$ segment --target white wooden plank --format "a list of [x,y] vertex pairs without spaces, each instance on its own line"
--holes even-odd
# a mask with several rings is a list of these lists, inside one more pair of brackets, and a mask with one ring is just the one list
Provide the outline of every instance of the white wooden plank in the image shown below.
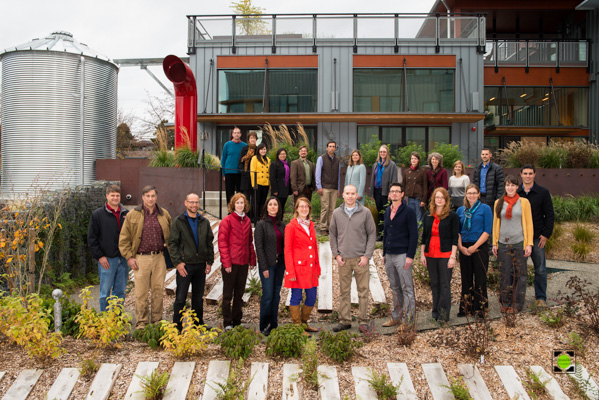
[[80,375],[79,369],[75,368],[63,368],[50,389],[47,394],[45,398],[52,400],[67,400],[73,389]]
[[219,227],[221,225],[217,225],[219,226],[216,226],[217,227],[213,229],[213,232],[214,242],[217,242],[218,238]]
[[321,269],[321,274],[319,278],[318,301],[318,311],[322,313],[331,313],[333,309],[333,279],[332,258],[332,254],[330,246],[330,242],[326,242],[319,245],[319,261]]
[[299,375],[299,368],[298,364],[283,364],[283,379],[282,400],[300,400],[302,396],[299,390],[297,383]]
[[0,371],[0,382],[6,373],[5,371]]
[[176,289],[177,285],[176,283],[176,279],[175,279],[165,286],[165,292],[169,295],[175,295],[176,293]]
[[218,242],[216,242],[215,244],[214,242],[213,250],[214,254],[219,253],[219,251]]
[[387,367],[389,371],[391,381],[395,386],[399,386],[399,390],[398,392],[397,399],[418,400],[418,398],[413,384],[406,363],[387,363]]
[[185,400],[186,398],[193,374],[195,366],[195,362],[175,362],[172,369],[168,384],[167,383],[166,393],[162,400]]
[[468,388],[470,394],[474,400],[494,400],[490,393],[477,367],[471,364],[459,364],[458,367]]
[[140,362],[137,366],[133,376],[131,382],[125,395],[124,399],[144,400],[146,398],[142,392],[141,377],[152,375],[151,374],[158,368],[159,362]]
[[230,365],[230,361],[212,360],[209,363],[202,400],[216,400],[222,391],[219,384],[226,384],[229,375]]
[[516,372],[512,366],[495,366],[495,369],[499,376],[504,386],[509,397],[512,399],[518,396],[519,400],[530,400],[530,398],[525,390],[519,377]]
[[214,226],[215,225],[219,223],[219,221],[217,220],[213,220],[211,221],[210,222],[210,227],[213,228]]
[[317,368],[318,379],[319,385],[319,390],[318,388],[320,398],[323,399],[339,400],[341,398],[340,393],[337,370],[335,366],[319,365]]
[[[291,289],[287,289],[287,294],[285,304],[286,307],[289,307],[290,303],[291,295]],[[320,307],[320,304],[319,305]]]
[[449,386],[449,382],[440,363],[426,363],[421,365],[434,400],[450,400],[455,398],[448,388],[445,386]]
[[354,379],[355,387],[356,398],[359,398],[363,400],[377,400],[377,396],[376,393],[368,381],[370,378],[370,372],[368,368],[364,367],[352,367],[352,374]]
[[268,384],[269,364],[264,362],[252,362],[251,367],[250,375],[252,380],[249,386],[247,400],[262,400],[267,398],[268,388]]
[[96,374],[86,398],[88,400],[104,400],[108,399],[115,382],[121,369],[122,365],[120,364],[103,363]]
[[209,302],[216,303],[222,297],[223,289],[223,282],[222,277],[219,277],[217,281],[214,286],[210,292],[206,297],[206,301]]
[[221,267],[221,263],[220,256],[219,257],[215,257],[215,259],[210,272],[211,273],[207,274],[206,279],[207,280],[217,271],[219,271]]
[[25,400],[41,376],[44,370],[34,369],[25,369],[19,373],[16,379],[5,394],[2,400]]
[[369,286],[370,292],[372,296],[373,302],[376,304],[386,304],[386,298],[385,293],[378,274],[378,271],[374,262],[371,258],[370,260],[369,265],[370,280],[369,278]]
[[355,276],[352,272],[351,291],[351,304],[354,305],[358,305],[359,303],[359,298],[357,289],[357,285],[355,277]]
[[[260,280],[257,266],[249,271],[246,281],[246,284],[245,289],[249,288],[251,278]],[[251,295],[252,294],[247,292],[243,294],[242,299],[243,302],[246,303],[250,300]]]
[[575,373],[568,375],[573,379],[574,379],[579,387],[584,391],[588,398],[593,399],[599,399],[599,388],[596,382],[592,378],[589,374],[585,367],[581,364],[576,363],[575,369]]
[[531,366],[530,368],[534,374],[538,376],[541,382],[546,382],[545,387],[548,393],[553,399],[560,400],[569,400],[569,397],[564,394],[556,380],[550,375],[540,366]]

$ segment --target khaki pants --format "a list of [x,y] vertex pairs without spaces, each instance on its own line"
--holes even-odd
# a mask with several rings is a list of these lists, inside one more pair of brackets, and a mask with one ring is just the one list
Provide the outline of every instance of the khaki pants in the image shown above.
[[328,231],[333,212],[335,208],[338,192],[336,189],[323,189],[323,193],[321,197],[321,204],[320,225],[320,229]]
[[351,293],[352,271],[355,277],[358,291],[359,301],[359,313],[358,320],[361,325],[369,322],[368,312],[369,298],[369,282],[370,276],[368,263],[365,267],[357,266],[361,258],[344,258],[345,262],[344,266],[339,268],[340,291],[339,302],[339,319],[341,323],[351,324],[351,314],[350,310],[351,304]]
[[134,271],[136,300],[135,305],[135,311],[137,323],[149,324],[148,299],[148,291],[151,291],[151,309],[152,317],[151,322],[156,323],[162,319],[163,309],[163,301],[164,283],[166,272],[166,265],[163,253],[153,255],[136,255],[136,262],[139,269]]

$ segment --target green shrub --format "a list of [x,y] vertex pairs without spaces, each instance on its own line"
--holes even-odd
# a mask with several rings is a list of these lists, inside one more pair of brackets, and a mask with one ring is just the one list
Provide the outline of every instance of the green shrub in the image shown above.
[[395,155],[395,161],[398,166],[404,167],[408,167],[410,164],[411,153],[415,151],[419,153],[421,158],[420,164],[421,166],[426,164],[427,154],[424,150],[421,145],[411,141],[409,141],[407,145],[398,149]]
[[368,167],[373,165],[376,161],[378,157],[378,153],[382,143],[379,139],[377,135],[372,135],[369,142],[370,143],[362,144],[359,149],[362,155],[364,164]]
[[585,226],[578,224],[577,224],[574,229],[573,234],[576,240],[583,243],[590,243],[594,238],[595,234]]
[[239,359],[236,364],[230,370],[226,383],[216,383],[217,387],[213,387],[208,381],[207,384],[217,391],[217,400],[245,400],[245,394],[248,390],[250,384],[253,379],[253,376],[246,376],[242,374],[244,359]]
[[385,400],[394,399],[397,397],[399,391],[399,387],[392,384],[389,379],[387,375],[383,373],[379,374],[374,369],[370,369],[368,382],[377,395],[377,399]]
[[314,337],[313,337],[305,343],[303,348],[302,355],[302,377],[305,383],[311,387],[312,389],[317,390],[319,385],[318,378],[318,369],[317,371],[318,363],[317,344]]
[[145,399],[152,400],[162,400],[167,391],[167,386],[169,378],[169,375],[167,371],[160,373],[155,369],[151,374],[143,376],[136,375],[140,380],[140,384],[142,389],[140,393],[143,393]]
[[[300,142],[301,143],[294,144],[278,143],[272,148],[268,151],[267,156],[272,162],[275,160],[276,154],[279,148],[283,148],[286,150],[288,163],[300,158],[299,157],[299,148],[306,143]],[[319,155],[316,151],[308,146],[308,152],[307,159],[315,164]]]
[[304,343],[309,339],[303,335],[304,329],[302,325],[296,324],[287,324],[278,327],[270,332],[270,333],[266,340],[266,354],[270,356],[277,355],[285,357],[296,357],[300,356]]
[[158,150],[153,153],[153,157],[149,165],[151,167],[175,167],[175,155],[171,152],[167,150]]
[[176,150],[175,155],[175,166],[182,168],[199,168],[200,166],[198,163],[199,155],[199,151],[193,151],[188,147],[181,147]]
[[558,328],[564,325],[565,323],[564,317],[564,313],[561,309],[554,312],[550,309],[549,309],[540,315],[540,319],[547,325],[552,328]]
[[260,279],[256,277],[250,277],[249,282],[246,288],[245,289],[245,293],[250,293],[250,296],[255,296],[253,295],[260,297],[262,294],[262,288]]
[[565,147],[560,144],[555,144],[553,145],[540,147],[539,154],[539,159],[538,163],[540,168],[562,168],[566,167],[568,158],[568,151]]
[[591,246],[587,243],[582,242],[572,243],[571,248],[572,250],[577,259],[583,262],[591,251]]
[[453,170],[453,164],[457,161],[463,159],[463,155],[458,146],[459,145],[454,145],[442,143],[437,143],[434,147],[433,151],[440,153],[443,157],[443,167],[451,171]]
[[578,197],[568,196],[564,197],[560,196],[552,196],[552,200],[554,208],[555,218],[555,222],[582,221],[588,221],[586,222],[596,221],[599,217],[599,195],[584,195]]
[[95,359],[91,358],[84,358],[86,359],[81,359],[79,365],[78,370],[82,378],[88,378],[95,374],[98,370],[100,366],[96,361]]
[[451,378],[451,382],[449,386],[445,385],[443,386],[448,389],[450,393],[452,393],[456,400],[474,400],[469,393],[468,389],[463,381],[463,379],[461,376],[457,379]]
[[539,374],[534,373],[530,368],[526,368],[526,376],[527,378],[524,383],[527,389],[527,392],[531,398],[531,399],[536,400],[543,397],[547,392],[546,386],[550,379],[542,381]]
[[579,336],[577,332],[573,331],[568,335],[568,340],[567,342],[570,346],[576,350],[577,354],[583,357],[587,356],[586,355],[586,348],[583,339]]
[[589,164],[589,168],[599,169],[599,149],[597,146],[593,146],[592,148],[592,152]]
[[[63,336],[69,335],[75,337],[78,335],[79,327],[76,321],[76,317],[80,309],[80,305],[65,295],[59,299],[62,309],[62,321],[61,332]],[[44,309],[46,309],[50,316],[49,330],[54,332],[54,308],[55,300],[50,297],[44,297],[42,305]]]
[[252,353],[255,345],[258,344],[262,335],[249,328],[239,325],[234,328],[221,334],[215,341],[215,343],[220,345],[226,356],[233,359],[247,359]]
[[160,342],[164,334],[164,331],[160,324],[148,324],[142,329],[137,329],[134,333],[134,338],[139,341],[147,343],[151,349],[156,350],[160,346]]
[[337,362],[344,362],[353,356],[355,349],[363,346],[363,342],[356,339],[360,336],[356,334],[351,334],[346,331],[343,331],[336,333],[321,331],[319,335],[321,342],[321,349],[325,355],[326,355]]

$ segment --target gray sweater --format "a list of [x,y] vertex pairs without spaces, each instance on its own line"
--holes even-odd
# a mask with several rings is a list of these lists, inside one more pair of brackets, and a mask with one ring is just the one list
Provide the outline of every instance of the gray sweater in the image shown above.
[[334,210],[329,228],[330,242],[333,258],[339,255],[345,258],[357,258],[361,256],[365,256],[369,259],[371,258],[375,248],[376,238],[376,226],[370,210],[358,203],[355,204],[357,208],[350,217],[344,209],[345,203],[344,203]]

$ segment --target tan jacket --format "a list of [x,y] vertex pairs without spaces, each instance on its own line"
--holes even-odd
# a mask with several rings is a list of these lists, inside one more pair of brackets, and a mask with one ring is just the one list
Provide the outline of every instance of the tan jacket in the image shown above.
[[[522,211],[522,226],[524,239],[523,244],[524,251],[528,245],[533,245],[533,236],[534,230],[532,216],[531,206],[529,201],[525,198],[520,197],[519,199]],[[498,200],[496,200],[493,208],[493,212],[494,218],[493,217],[492,245],[497,247],[499,240],[499,235],[501,224],[501,218],[497,217],[495,210]]]
[[[299,193],[303,191],[306,185],[306,178],[305,169],[303,163],[301,159],[297,159],[290,163],[290,176],[291,188],[293,192],[297,191]],[[315,189],[315,167],[311,161],[307,160],[310,167],[311,175],[311,189]]]
[[[119,249],[122,256],[126,259],[134,258],[140,245],[144,221],[143,205],[139,205],[128,213],[120,233],[119,240]],[[168,243],[169,234],[171,229],[171,217],[167,210],[159,207],[156,203],[156,205],[158,212],[158,221],[162,229],[165,243]]]

